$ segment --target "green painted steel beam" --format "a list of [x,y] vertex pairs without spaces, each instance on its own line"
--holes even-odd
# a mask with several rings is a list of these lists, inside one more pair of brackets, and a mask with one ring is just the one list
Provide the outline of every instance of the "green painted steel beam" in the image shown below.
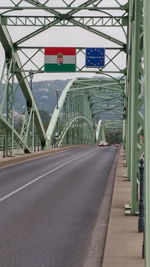
[[55,15],[59,15],[59,12],[52,8],[42,3],[41,4],[39,0],[38,2],[35,0],[24,0],[24,2],[26,2],[30,4],[31,4],[31,5],[36,7],[36,9],[39,8],[42,10],[46,11]]
[[[125,28],[127,25],[128,5],[122,5],[117,1],[115,1],[116,6],[104,7],[101,5],[101,1],[93,0],[84,1],[82,4],[75,6],[75,0],[68,4],[63,0],[59,2],[59,6],[51,7],[51,1],[30,0],[18,1],[17,5],[11,0],[11,8],[5,8],[4,13],[0,6],[1,14],[0,20],[1,24],[1,27],[9,25],[8,21],[16,20],[16,26],[20,20],[21,25],[25,20],[25,25],[39,26],[40,28],[36,30],[34,29],[32,33],[26,35],[11,46],[11,49],[7,49],[9,59],[13,56],[16,62],[15,69],[15,74],[18,80],[22,82],[21,87],[26,99],[28,107],[31,112],[27,115],[36,116],[37,111],[33,114],[32,109],[36,105],[33,100],[32,95],[29,90],[27,80],[22,81],[22,78],[25,78],[25,72],[29,72],[30,70],[26,68],[25,62],[21,62],[18,56],[22,54],[27,57],[26,63],[33,63],[35,70],[31,69],[36,73],[43,73],[43,66],[38,66],[34,61],[33,55],[25,54],[21,47],[19,45],[26,41],[52,27],[59,27],[63,26],[80,27],[109,41],[113,42],[113,46],[110,47],[110,51],[115,50],[114,44],[117,43],[116,53],[111,57],[106,54],[107,60],[106,66],[103,70],[98,68],[94,69],[88,69],[83,66],[78,65],[75,72],[104,74],[109,78],[105,79],[94,79],[94,83],[91,79],[79,79],[75,81],[64,90],[58,102],[58,107],[56,107],[54,112],[46,134],[50,141],[58,130],[60,138],[66,128],[67,130],[63,138],[63,145],[83,143],[90,143],[94,142],[96,125],[96,120],[94,114],[98,111],[108,112],[108,108],[107,109],[102,101],[113,101],[111,94],[109,95],[111,88],[114,88],[113,92],[116,96],[117,90],[121,96],[121,92],[125,85],[121,83],[126,71],[126,67],[120,68],[116,61],[121,52],[126,53],[126,44],[118,39],[98,30],[99,27],[120,27],[126,39],[126,33]],[[92,132],[84,121],[81,123],[77,118],[84,118],[92,124]],[[85,48],[77,48],[77,52],[79,56],[83,55],[85,58]],[[122,74],[119,79],[113,78],[114,83],[110,82],[110,78],[113,74],[121,74]],[[34,16],[24,16],[24,11],[28,11],[34,11]],[[28,132],[22,130],[22,141],[26,138]],[[99,90],[101,90],[101,94],[107,93],[107,97],[99,97]],[[10,11],[16,11],[17,9],[20,16],[16,16],[16,12],[9,15]],[[109,107],[109,112],[113,112],[110,109],[116,109],[114,105]],[[80,15],[82,10],[86,11],[86,16]],[[45,15],[42,16],[38,16],[40,9]],[[38,51],[43,53],[43,47]],[[103,105],[97,105],[98,100]],[[29,124],[28,117],[25,123]],[[31,131],[34,132],[34,124]],[[118,16],[118,10],[120,10],[120,15]],[[118,105],[120,102],[120,98],[118,98]],[[34,47],[27,47],[31,50]],[[72,120],[74,124],[69,124]],[[96,16],[90,14],[94,14],[95,12]],[[106,51],[109,50],[107,46]],[[38,14],[36,16],[36,10]],[[34,50],[33,52],[37,56]],[[37,129],[39,133],[41,131]],[[17,55],[17,50],[19,50]],[[97,96],[97,101],[95,100]]]
[[141,1],[137,1],[135,2],[134,11],[134,19],[132,23],[132,45],[131,66],[131,79],[132,77],[131,86],[131,115],[130,113],[131,119],[131,123],[130,127],[131,133],[131,141],[130,146],[131,144],[130,172],[130,176],[132,184],[131,209],[132,214],[135,214],[138,210],[139,209],[138,204],[138,159],[139,161],[138,152],[138,130],[139,118],[138,111],[139,113],[138,104],[139,100],[140,86],[141,86],[139,82],[140,78],[140,71],[141,67],[140,66],[141,62],[140,43],[140,38],[142,22],[141,18],[142,16],[142,3]]
[[87,124],[91,129],[92,131],[92,126],[90,121],[84,117],[82,116],[78,116],[70,120],[68,124],[66,125],[65,126],[65,127],[62,132],[60,136],[59,137],[58,147],[60,147],[65,136],[70,127],[76,122],[78,122],[80,119],[82,122],[86,122]]
[[145,225],[145,267],[149,267],[150,265],[150,213],[150,191],[149,193],[150,187],[150,139],[150,122],[149,124],[150,115],[150,71],[149,73],[150,67],[150,51],[149,53],[150,45],[150,4],[149,0],[144,0],[144,28],[143,26],[144,32],[144,64],[145,68],[144,73],[144,79],[145,91],[144,95],[145,109],[145,126],[144,130],[145,134],[145,142],[144,140],[145,146],[145,156],[144,154],[145,162],[145,170],[144,168],[145,174]]
[[[114,27],[127,26],[127,21],[128,17],[126,16],[93,16],[95,15],[89,16],[73,16],[68,17],[67,14],[65,19],[65,14],[63,14],[64,18],[62,18],[62,20],[56,24],[55,23],[55,27],[72,27],[76,26],[69,22],[71,18],[75,19],[75,20],[80,22],[84,25],[87,25],[93,27]],[[58,18],[59,17],[51,16],[24,16],[14,16],[16,15],[10,16],[12,15],[3,16],[1,15],[0,19],[0,23],[1,25],[12,26],[27,26],[31,27],[36,26],[45,26],[57,20]]]
[[[18,46],[14,48],[18,51],[18,50],[22,50],[25,49],[29,50],[29,49],[31,50],[36,49],[40,51],[43,49],[44,49],[45,46],[26,46],[20,45],[22,46]],[[109,46],[105,47],[106,52],[108,50],[112,51],[115,50],[117,51],[118,50],[122,52],[126,52],[124,48],[116,46],[112,46],[112,47],[110,46]],[[82,47],[78,46],[75,48],[80,51],[84,50],[86,47]],[[88,84],[91,79],[91,82],[95,82],[96,79],[94,77],[94,79],[89,77],[87,80],[88,82]],[[110,82],[108,81],[110,83],[115,82],[115,80]],[[83,81],[84,83],[86,80],[85,78]],[[118,84],[118,82],[115,83]],[[77,81],[80,82],[81,82],[81,81]],[[102,82],[104,82],[103,80]]]
[[128,11],[129,9],[127,5],[121,5],[121,7],[117,6],[116,7],[112,6],[108,7],[109,6],[99,6],[91,7],[87,6],[87,7],[79,7],[77,12],[77,7],[69,6],[64,7],[56,6],[44,6],[43,4],[40,6],[33,5],[31,6],[22,6],[17,5],[11,6],[13,5],[7,6],[0,6],[0,10],[9,10],[11,9],[12,11],[29,10],[43,10],[47,11],[64,10],[68,10],[72,11],[76,13],[82,10],[89,11],[99,11],[103,10],[110,11],[110,10],[115,11]]
[[126,47],[126,45],[124,42],[117,40],[119,39],[114,38],[109,35],[99,31],[93,28],[88,26],[89,25],[84,25],[84,24],[80,22],[75,20],[76,19],[70,19],[70,22],[74,23],[72,24],[74,25],[82,28],[103,38],[116,44],[124,48]]
[[[59,145],[61,144],[66,145],[72,142],[73,144],[82,143],[82,136],[86,133],[81,134],[82,130],[80,125],[79,125],[79,118],[84,118],[88,121],[94,123],[94,115],[98,114],[98,112],[95,112],[96,105],[97,104],[93,102],[96,97],[100,95],[105,93],[106,99],[103,96],[102,101],[108,101],[107,96],[107,90],[102,92],[100,85],[98,93],[98,87],[95,94],[94,94],[91,86],[89,90],[85,89],[89,87],[90,80],[94,84],[94,77],[93,80],[89,79],[80,79],[74,80],[74,82],[69,85],[65,91],[64,95],[60,96],[58,104],[58,108],[56,107],[49,125],[47,133],[47,138],[52,145],[56,133],[58,132],[58,138],[55,144]],[[88,129],[86,129],[87,133],[87,142],[92,142],[92,138],[89,138],[90,135]],[[102,114],[104,111],[108,112],[103,106],[99,105],[98,111],[102,110]],[[96,86],[99,82],[99,85],[102,83],[102,79],[95,79]],[[93,129],[94,130],[93,135],[96,143],[96,125]],[[120,111],[122,115],[123,110],[123,100]],[[111,111],[117,106],[111,106]],[[104,136],[101,131],[101,139],[103,135]],[[71,135],[73,130],[73,136]],[[105,79],[107,83],[109,82]],[[93,87],[94,90],[94,85]],[[120,128],[121,130],[121,125]]]
[[[107,70],[103,71],[102,68],[99,72],[96,70],[99,70],[95,68],[95,70],[90,70],[92,71],[88,70],[82,70],[82,68],[78,68],[80,69],[75,69],[77,70],[71,73],[88,73],[93,74],[91,73],[96,74],[94,73],[99,74],[103,74],[101,75],[106,74],[124,74],[124,71],[118,71],[120,70],[116,71],[105,71]],[[38,69],[38,71],[36,67],[36,69],[33,69],[33,72],[36,74],[41,74],[46,72],[43,70]],[[22,67],[21,66],[21,70],[20,72],[25,72],[23,73],[27,72],[27,74],[30,70],[31,69],[27,69],[23,71]],[[17,67],[15,71],[16,73],[19,72],[19,68],[18,70]],[[58,73],[54,71],[54,72],[51,73]],[[43,67],[44,69],[44,64]],[[85,69],[85,64],[84,67]]]
[[[18,72],[14,74],[16,74],[16,77],[24,95],[28,106],[31,107],[32,107],[32,103],[34,103],[35,113],[35,122],[37,130],[38,130],[39,136],[43,145],[45,144],[46,140],[45,132],[44,129],[38,110],[28,82],[26,76],[24,72]],[[17,69],[21,69],[22,67],[22,65],[18,55],[15,51],[10,35],[6,27],[7,26],[1,26],[0,24],[0,40],[5,51],[6,56],[11,59],[11,57],[14,57],[15,63],[15,67],[16,65]]]
[[14,128],[13,129],[11,124],[9,124],[9,123],[4,117],[0,115],[0,123],[7,129],[10,134],[12,134],[13,131],[14,135],[14,139],[16,140],[16,142],[21,144],[21,146],[27,150],[27,152],[31,153],[31,151],[27,144],[24,141],[18,133]]
[[[23,0],[28,3],[29,3],[33,6],[40,8],[43,10],[53,14],[56,16],[56,20],[55,18],[54,21],[51,22],[37,30],[27,35],[16,42],[16,45],[18,45],[25,41],[30,39],[31,38],[44,31],[52,26],[56,25],[58,22],[68,19],[73,25],[81,27],[86,30],[102,37],[119,45],[125,47],[125,43],[122,42],[102,32],[98,31],[95,29],[79,21],[75,20],[75,18],[71,18],[69,17],[77,13],[84,8],[88,6],[97,2],[96,0],[88,1],[80,5],[75,7],[75,9],[70,11],[65,14],[63,14],[54,9],[52,11],[51,7],[48,6],[42,3],[32,0]],[[97,9],[97,6],[99,5],[94,5],[94,8]],[[125,33],[124,29],[122,28],[124,33]],[[22,9],[24,8],[22,7],[21,7]],[[118,22],[118,21],[119,20],[115,21]],[[120,7],[121,9],[121,4]]]
[[131,111],[131,83],[132,79],[131,74],[131,54],[132,42],[132,30],[133,12],[133,1],[129,1],[129,21],[128,25],[127,44],[127,69],[126,88],[126,95],[127,107],[126,105],[127,111],[127,116],[126,121],[127,119],[126,128],[126,149],[125,151],[126,155],[126,159],[128,167],[128,180],[131,180],[130,174],[131,172],[131,168],[130,164],[131,160],[131,115],[130,117]]
[[56,125],[61,109],[62,109],[67,96],[67,94],[70,88],[74,81],[75,80],[73,80],[69,82],[63,91],[59,99],[58,103],[58,107],[56,106],[53,113],[48,127],[46,133],[47,139],[50,144],[51,144],[53,134],[54,134],[55,129]]
[[48,29],[54,26],[59,22],[60,22],[61,19],[56,19],[58,20],[55,20],[44,26],[37,30],[36,30],[20,39],[13,44],[16,46],[17,46],[26,41],[34,37]]
[[[115,65],[114,69],[112,65],[115,61],[119,60],[119,55],[124,55],[125,57],[125,52],[124,48],[118,48],[114,47],[110,48],[111,47],[106,47],[105,52],[107,63],[104,67],[103,69],[97,68],[86,68],[85,63],[85,52],[86,48],[84,47],[77,47],[76,50],[76,62],[77,62],[75,71],[73,72],[91,73],[95,73],[107,75],[110,79],[111,75],[111,74],[115,73],[119,74],[123,73],[122,76],[124,75],[124,65],[121,70],[119,67],[117,71]],[[33,66],[32,71],[35,73],[44,73],[44,47],[31,47],[23,46],[19,47],[15,47],[17,51],[19,51],[20,55],[23,54],[24,58],[24,60],[22,64],[22,68],[18,69],[16,67],[15,71],[18,72],[22,71],[25,72],[29,72],[29,63],[30,61]],[[115,82],[119,85],[115,87],[122,86],[122,82],[118,81],[120,80],[113,77],[114,82]],[[40,59],[38,61],[35,61],[39,63],[33,64],[33,62],[36,56],[36,60],[40,55]],[[114,51],[113,57],[109,56],[112,50]],[[41,62],[41,54],[43,54],[43,62]],[[29,50],[32,50],[32,52],[29,57]],[[81,66],[81,62],[82,60],[83,64]],[[109,82],[109,83],[111,87],[111,83]],[[110,69],[111,66],[111,71]],[[107,85],[106,81],[105,82]]]
[[99,120],[97,125],[96,132],[96,140],[98,143],[100,134],[101,128],[102,120]]
[[[23,0],[33,5],[34,6],[39,7],[44,10],[57,16],[56,20],[55,20],[52,22],[51,22],[45,26],[44,26],[37,30],[27,35],[19,40],[15,43],[16,46],[23,42],[32,38],[42,32],[55,25],[62,20],[63,20],[62,16],[63,15],[54,9],[53,10],[49,7],[45,5],[44,5],[39,2],[32,0]],[[66,15],[66,16],[68,15],[69,16],[74,14],[84,7],[90,5],[92,3],[96,2],[96,0],[90,0],[92,1],[87,1],[79,6],[77,6],[75,10],[69,11]]]

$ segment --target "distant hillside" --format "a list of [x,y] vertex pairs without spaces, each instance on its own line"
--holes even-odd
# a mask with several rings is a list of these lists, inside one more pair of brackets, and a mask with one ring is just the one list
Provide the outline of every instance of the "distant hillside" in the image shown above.
[[[51,116],[56,105],[57,99],[56,94],[56,90],[60,90],[60,95],[62,91],[68,83],[69,79],[67,80],[50,80],[35,82],[33,81],[32,87],[33,93],[34,98],[35,98],[38,109],[40,112],[42,109],[42,112],[46,111],[48,116]],[[118,99],[114,99],[113,101],[112,98],[109,102],[107,99],[107,102],[102,100],[101,105],[99,101],[99,104],[102,108],[104,105],[104,109],[97,113],[96,117],[96,121],[97,121],[101,118],[103,120],[117,120],[122,119],[123,107],[124,106],[120,107],[118,105]],[[24,114],[26,103],[24,97],[20,88],[16,83],[15,86],[15,93],[16,91],[15,98],[15,111],[16,117],[21,115],[18,114]],[[116,109],[111,110],[107,109],[108,105],[110,109],[110,107],[114,105],[116,105]],[[5,110],[4,108],[4,112],[6,112]],[[46,115],[42,116],[45,117]]]
[[[50,81],[45,81],[33,82],[33,94],[37,105],[39,110],[44,109],[42,110],[46,110],[50,115],[52,113],[56,104],[56,90],[60,90],[60,95],[61,93],[61,92],[65,87],[69,81],[70,80],[48,80]],[[25,104],[24,96],[23,96],[22,92],[19,87],[16,89],[15,104],[15,111],[22,113],[24,112]]]

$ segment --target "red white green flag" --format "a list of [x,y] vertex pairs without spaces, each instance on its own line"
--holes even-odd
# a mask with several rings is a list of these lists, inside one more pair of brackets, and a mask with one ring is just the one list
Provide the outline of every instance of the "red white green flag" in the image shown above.
[[71,47],[46,47],[44,52],[45,56],[45,60],[44,69],[45,72],[75,72],[76,70],[76,49]]

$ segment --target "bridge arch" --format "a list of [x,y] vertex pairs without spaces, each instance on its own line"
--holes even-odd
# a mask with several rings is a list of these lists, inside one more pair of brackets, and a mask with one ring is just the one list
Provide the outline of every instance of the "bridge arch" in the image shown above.
[[[58,143],[58,147],[60,147],[66,134],[69,129],[75,122],[80,120],[85,121],[91,130],[92,132],[92,126],[90,121],[84,117],[80,116],[77,117],[72,119],[64,129],[61,136],[60,137]],[[91,144],[93,141],[93,137],[91,133]]]

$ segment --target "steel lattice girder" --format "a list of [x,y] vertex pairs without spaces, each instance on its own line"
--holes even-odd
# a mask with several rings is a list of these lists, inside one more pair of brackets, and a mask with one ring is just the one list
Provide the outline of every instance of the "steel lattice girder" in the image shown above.
[[[37,107],[35,102],[31,91],[27,80],[24,72],[16,72],[15,74],[19,84],[20,84],[21,88],[29,107],[33,106],[32,105],[32,103],[34,103],[35,113],[35,123],[42,143],[44,144],[46,140],[45,133],[42,122],[41,121]],[[14,58],[16,68],[18,69],[21,68],[21,62],[18,55],[15,51],[13,47],[13,44],[11,38],[7,29],[5,26],[0,26],[0,40],[5,50],[5,52],[8,57],[8,59],[12,57]]]
[[[70,82],[64,90],[59,98],[58,107],[56,107],[52,116],[49,126],[47,130],[47,138],[51,144],[55,132],[58,132],[58,124],[57,126],[58,121],[63,122],[64,127],[60,133],[58,133],[58,139],[63,137],[60,136],[64,136],[64,132],[66,133],[73,121],[79,118],[79,119],[84,118],[89,121],[89,126],[91,120],[91,126],[93,121],[95,121],[95,116],[97,115],[101,117],[109,116],[109,121],[112,117],[117,118],[118,113],[121,121],[122,119],[124,103],[124,81],[120,84],[118,79],[118,83],[112,79],[103,77],[100,79],[77,79]],[[114,99],[115,99],[114,103],[111,107],[107,108],[108,104],[108,101],[112,102],[112,94]],[[120,110],[116,112],[118,105],[118,101],[120,98]],[[109,93],[111,93],[111,98],[107,98]],[[98,102],[98,107],[96,106]],[[96,135],[96,133],[93,134]]]
[[[76,72],[89,73],[94,73],[92,72],[100,73],[121,74],[125,75],[126,74],[126,70],[125,65],[123,67],[118,64],[116,64],[116,61],[119,61],[121,57],[125,57],[125,49],[123,48],[113,47],[109,47],[105,48],[105,61],[106,61],[105,65],[103,69],[97,67],[90,69],[92,68],[87,68],[85,65],[85,52],[86,48],[81,47],[77,47],[76,50]],[[38,73],[44,73],[44,48],[42,47],[28,47],[22,46],[17,48],[18,53],[20,57],[24,55],[24,60],[22,60],[22,67],[19,69],[15,69],[16,72],[24,71],[29,72],[29,61],[33,72]],[[34,52],[31,53],[33,54],[28,54],[29,50]],[[37,61],[38,58],[38,64],[34,62],[35,58]]]
[[27,148],[25,149],[29,152],[31,152],[31,151],[27,144],[26,143],[21,137],[15,129],[12,129],[11,125],[10,125],[6,119],[0,115],[0,124],[4,126],[8,131],[11,135],[12,131],[13,131],[14,135],[14,139],[18,145],[19,142],[20,146],[20,147],[25,148]]
[[150,100],[150,72],[149,74],[150,66],[150,55],[149,51],[150,45],[150,27],[149,29],[150,21],[150,3],[148,0],[144,0],[144,28],[143,26],[144,34],[144,64],[145,70],[144,79],[145,91],[144,95],[145,111],[145,125],[144,129],[145,139],[144,141],[145,145],[145,156],[144,154],[145,161],[145,165],[144,169],[145,177],[144,184],[145,182],[145,191],[144,189],[145,195],[145,225],[144,233],[145,239],[144,243],[145,249],[145,254],[144,252],[145,258],[145,267],[149,267],[150,265],[150,252],[149,254],[150,248],[150,196],[149,192],[150,186],[150,163],[149,165],[150,157],[150,146],[149,148],[150,140],[149,142],[150,136],[150,122],[149,124],[150,118],[150,104],[149,106]]
[[[51,1],[47,1],[44,3],[40,1],[35,1],[31,0],[29,1],[25,0],[23,1],[17,3],[19,4],[13,6],[11,0],[11,5],[6,7],[0,7],[1,9],[6,11],[2,12],[1,23],[7,23],[8,18],[13,16],[6,15],[7,17],[6,19],[5,14],[9,11],[18,10],[20,14],[20,22],[21,20],[21,13],[25,10],[30,10],[34,9],[34,18],[39,17],[39,14],[36,15],[35,11],[40,9],[41,11],[45,12],[45,15],[50,14],[54,16],[53,20],[39,29],[24,37],[17,41],[16,46],[45,30],[60,23],[63,25],[65,20],[72,25],[77,26],[96,34],[108,40],[113,42],[122,47],[124,47],[125,43],[103,32],[99,31],[95,29],[95,23],[92,22],[92,25],[87,23],[86,16],[82,18],[75,16],[80,11],[86,9],[86,12],[89,13],[89,17],[95,19],[95,15],[92,15],[93,11],[98,12],[97,16],[101,17],[108,16],[108,20],[107,17],[104,25],[106,28],[108,24],[109,25],[108,21],[112,20],[117,22],[111,25],[118,27],[118,22],[120,25],[125,35],[126,35],[125,31],[121,24],[115,15],[112,15],[110,11],[118,10],[122,11],[122,20],[126,22],[128,7],[127,5],[120,5],[114,0],[116,6],[108,7],[103,6],[103,1],[82,1],[82,5],[77,1],[75,1],[71,4],[67,4],[63,1],[59,1],[58,6],[56,7],[51,6]],[[33,24],[31,19],[27,19],[30,20],[30,24]],[[62,10],[65,9],[66,13]],[[124,25],[128,25],[125,22]],[[35,26],[35,19],[34,24]]]
[[130,1],[129,16],[128,44],[128,49],[127,62],[128,66],[127,71],[127,96],[128,102],[127,113],[128,111],[127,120],[127,133],[126,131],[127,151],[128,173],[129,181],[131,178],[132,184],[132,194],[131,199],[132,213],[135,214],[138,210],[138,201],[137,197],[138,193],[138,162],[139,158],[143,153],[143,144],[140,143],[140,137],[143,133],[143,127],[144,123],[143,118],[143,105],[144,101],[143,96],[144,98],[143,89],[143,47],[142,43],[143,39],[143,28],[142,1]]
[[[55,132],[58,132],[58,127],[57,123],[59,123],[59,119],[61,120],[62,128],[58,134],[58,145],[61,145],[62,142],[64,137],[68,130],[72,125],[74,122],[78,127],[78,121],[81,120],[85,121],[88,126],[88,129],[90,126],[91,130],[93,126],[92,113],[89,101],[86,102],[86,99],[84,94],[84,98],[81,99],[81,95],[77,94],[74,94],[74,90],[72,93],[71,89],[74,85],[76,81],[77,80],[72,80],[66,87],[63,91],[59,99],[58,103],[58,107],[56,107],[53,114],[49,125],[47,131],[47,138],[49,142],[50,146],[52,144],[54,135],[55,135]],[[92,141],[93,136],[94,135],[90,133],[91,139]]]
[[[93,27],[114,27],[127,26],[128,21],[128,17],[126,16],[100,16],[102,17],[96,16],[86,16],[73,16],[74,20],[88,26]],[[57,17],[53,16],[37,16],[39,17],[31,16],[8,16],[4,15],[6,16],[1,16],[1,25],[12,26],[31,26],[29,27],[38,26],[44,26],[48,25],[48,24],[56,21]],[[59,26],[68,27],[75,27],[75,25],[71,23],[69,18],[64,16],[63,20],[62,20],[55,25],[55,27],[61,27]]]
[[[21,84],[21,90],[22,90],[26,100],[28,108],[35,107],[35,113],[36,127],[40,136],[42,143],[46,142],[45,141],[45,134],[43,128],[34,99],[30,90],[26,76],[22,67],[25,65],[21,63],[19,48],[21,52],[21,48],[19,45],[31,39],[32,37],[39,36],[39,34],[52,27],[56,25],[63,25],[66,20],[68,25],[72,24],[70,25],[79,27],[106,39],[108,41],[110,41],[117,45],[118,52],[112,58],[108,53],[107,58],[108,61],[106,65],[112,64],[114,67],[114,69],[106,70],[107,72],[116,73],[123,73],[123,77],[126,72],[126,69],[121,69],[117,63],[116,65],[115,59],[122,51],[126,51],[126,28],[122,26],[128,24],[121,22],[126,21],[128,13],[128,5],[122,5],[118,3],[120,2],[114,0],[114,5],[111,7],[104,6],[104,1],[100,1],[94,0],[87,1],[81,0],[80,2],[77,0],[70,2],[62,0],[57,1],[58,6],[54,6],[55,1],[51,1],[47,0],[43,3],[43,1],[31,0],[26,0],[18,1],[17,4],[14,1],[8,0],[5,2],[9,3],[6,7],[4,4],[0,6],[1,14],[0,20],[1,24],[1,33],[2,43],[6,53],[7,59],[8,61],[13,56],[15,63],[14,72],[18,80]],[[34,15],[35,19],[40,15],[35,13],[38,11],[44,12],[44,16],[52,16],[55,18],[47,24],[40,25],[37,30],[33,30],[32,33],[26,35],[20,39],[13,43],[6,27],[7,23],[3,25],[4,19],[6,23],[6,19],[10,18],[14,10],[19,12],[20,21],[22,14],[24,17],[24,11],[31,11],[34,10]],[[105,25],[105,27],[110,26],[109,22],[111,22],[112,27],[118,27],[118,23],[123,31],[124,37],[125,42],[103,32],[98,29]],[[37,67],[33,59],[28,57],[27,61],[31,63]],[[86,16],[81,16],[79,12],[85,10],[87,14]],[[82,66],[78,66],[76,71],[85,71]],[[115,13],[120,10],[121,14],[119,19]],[[78,53],[84,54],[84,49],[79,49]],[[97,74],[103,72],[101,69],[97,69]],[[41,68],[37,68],[36,72],[41,71]],[[98,15],[103,19],[97,20]],[[12,12],[10,16],[9,15],[10,10]],[[92,12],[96,12],[97,16]],[[89,15],[92,19],[88,19]],[[94,73],[96,70],[92,70]],[[98,22],[99,28],[97,25]]]

